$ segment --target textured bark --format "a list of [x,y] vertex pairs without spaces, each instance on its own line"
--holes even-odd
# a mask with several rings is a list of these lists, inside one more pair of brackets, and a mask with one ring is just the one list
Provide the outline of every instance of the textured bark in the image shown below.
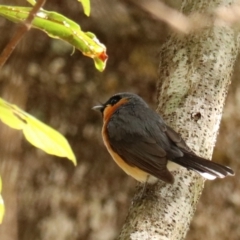
[[[237,36],[231,28],[227,27],[214,27],[186,36],[172,35],[168,40],[161,50],[161,55],[159,71],[158,94],[158,106],[157,110],[163,117],[165,121],[181,134],[191,148],[198,154],[207,158],[211,158],[212,153],[218,131],[226,96],[238,50]],[[118,239],[171,239],[173,240],[184,239],[189,228],[189,225],[195,211],[197,203],[202,191],[204,184],[203,179],[193,172],[181,169],[175,173],[175,182],[172,186],[160,182],[154,186],[148,186],[147,191],[142,199],[140,193],[137,193],[134,199],[127,218],[120,235]],[[228,5],[234,1],[206,1],[208,0],[196,1],[183,1],[182,11],[187,14],[194,11],[204,12],[214,8],[221,4]]]

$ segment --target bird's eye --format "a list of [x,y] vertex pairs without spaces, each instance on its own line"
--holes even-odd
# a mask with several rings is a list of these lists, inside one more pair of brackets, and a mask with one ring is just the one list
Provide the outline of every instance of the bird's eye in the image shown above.
[[117,103],[119,101],[116,99],[112,99],[110,102],[111,105],[113,105]]
[[121,98],[118,96],[113,97],[115,98],[110,99],[110,103],[111,105],[115,105]]

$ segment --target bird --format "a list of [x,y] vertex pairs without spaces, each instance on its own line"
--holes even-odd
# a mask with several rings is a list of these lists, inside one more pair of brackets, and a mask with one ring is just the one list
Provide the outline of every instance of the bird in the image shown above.
[[180,166],[196,172],[206,179],[212,180],[218,178],[223,178],[227,176],[233,176],[234,172],[231,168],[211,161],[195,154],[187,145],[180,135],[165,123],[162,117],[149,107],[147,103],[139,96],[133,93],[124,92],[118,93],[112,96],[104,103],[93,107],[92,109],[101,111],[103,120],[102,135],[103,141],[108,151],[113,159],[122,170],[138,181],[144,183],[154,183],[159,180],[172,184],[174,183],[174,177],[172,172]]

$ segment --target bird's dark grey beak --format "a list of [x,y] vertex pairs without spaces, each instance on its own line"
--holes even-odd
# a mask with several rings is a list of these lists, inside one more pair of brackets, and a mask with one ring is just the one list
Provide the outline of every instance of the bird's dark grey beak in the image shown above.
[[92,107],[93,110],[100,111],[102,112],[104,108],[104,106],[102,105],[99,105]]

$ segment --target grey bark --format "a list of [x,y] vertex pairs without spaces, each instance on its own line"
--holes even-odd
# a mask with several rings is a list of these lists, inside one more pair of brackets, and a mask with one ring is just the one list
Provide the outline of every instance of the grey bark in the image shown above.
[[[238,50],[238,35],[229,26],[219,27],[215,26],[187,36],[171,35],[161,50],[159,72],[158,91],[158,105],[157,110],[168,124],[181,134],[193,151],[202,156],[211,159],[213,148],[215,144],[226,96]],[[159,182],[154,186],[148,186],[147,191],[143,198],[140,197],[140,191],[135,195],[126,220],[118,239],[143,239],[158,239],[165,240],[169,239],[176,240],[185,238],[199,198],[203,189],[204,184],[204,180],[196,174],[181,168],[180,170],[174,173],[175,177],[175,183],[170,185]],[[222,4],[226,6],[233,3],[233,1],[210,1],[206,0],[196,1],[184,1],[182,5],[182,11],[187,14],[194,11],[204,12],[214,8]]]

